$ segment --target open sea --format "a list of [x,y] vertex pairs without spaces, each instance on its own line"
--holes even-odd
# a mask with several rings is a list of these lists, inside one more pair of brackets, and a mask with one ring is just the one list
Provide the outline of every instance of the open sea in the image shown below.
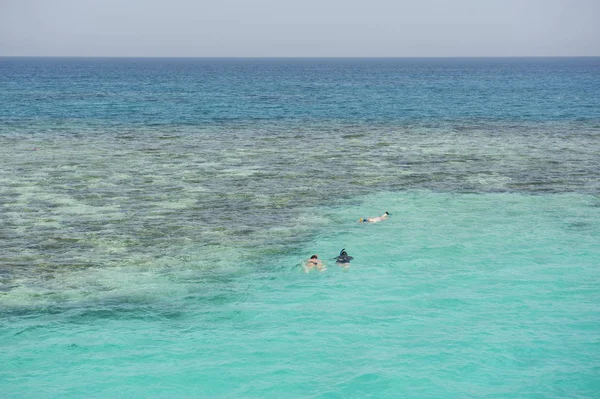
[[[381,59],[198,59],[0,58],[0,398],[600,398],[600,57],[583,58]],[[317,253],[328,270],[305,273],[302,261]],[[348,268],[339,267],[333,258],[344,248],[354,258]],[[356,223],[359,218],[381,215],[388,210],[391,218],[379,223]]]

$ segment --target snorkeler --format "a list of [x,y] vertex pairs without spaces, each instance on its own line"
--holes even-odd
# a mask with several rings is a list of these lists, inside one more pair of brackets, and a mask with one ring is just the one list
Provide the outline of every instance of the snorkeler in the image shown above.
[[337,264],[342,267],[349,267],[350,263],[350,262],[353,258],[354,257],[348,255],[344,247],[340,252],[339,257],[338,255],[335,259]]
[[376,217],[360,218],[358,221],[358,222],[363,223],[375,223],[388,219],[388,218],[390,215],[387,211],[381,216]]
[[321,260],[318,259],[318,254],[317,256],[316,254],[311,256],[311,258],[305,261],[304,268],[305,272],[308,273],[312,268],[316,268],[321,271],[327,270],[326,269],[321,261]]

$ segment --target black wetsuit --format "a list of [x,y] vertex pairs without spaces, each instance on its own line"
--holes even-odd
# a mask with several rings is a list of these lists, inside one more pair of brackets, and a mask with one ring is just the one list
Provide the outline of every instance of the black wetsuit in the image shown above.
[[352,256],[346,255],[341,255],[337,257],[336,260],[337,263],[350,263],[350,259],[351,261],[353,258]]

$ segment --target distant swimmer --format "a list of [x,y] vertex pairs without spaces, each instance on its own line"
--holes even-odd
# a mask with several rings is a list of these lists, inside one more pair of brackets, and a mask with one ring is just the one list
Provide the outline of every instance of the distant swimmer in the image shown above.
[[309,269],[315,268],[321,271],[327,270],[326,269],[321,261],[321,260],[318,259],[318,255],[314,254],[316,255],[312,255],[310,259],[306,260],[305,263],[304,268],[306,273],[307,273],[311,270]]
[[338,255],[335,259],[337,264],[342,267],[349,267],[350,263],[350,262],[353,258],[354,257],[348,255],[344,247],[340,252],[339,257]]
[[390,215],[387,211],[381,216],[376,217],[360,218],[358,221],[358,222],[363,223],[375,223],[388,219],[388,218]]

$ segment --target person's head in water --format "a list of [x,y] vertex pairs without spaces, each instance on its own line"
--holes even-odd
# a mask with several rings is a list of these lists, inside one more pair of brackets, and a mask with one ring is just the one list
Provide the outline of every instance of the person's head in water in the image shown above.
[[337,264],[345,268],[349,266],[350,262],[353,258],[352,256],[349,256],[345,249],[346,248],[343,248],[335,259]]
[[317,254],[315,254],[310,257],[311,258],[304,261],[304,269],[307,274],[311,269],[315,268],[320,271],[324,271],[327,269],[326,268],[321,260],[319,259]]

